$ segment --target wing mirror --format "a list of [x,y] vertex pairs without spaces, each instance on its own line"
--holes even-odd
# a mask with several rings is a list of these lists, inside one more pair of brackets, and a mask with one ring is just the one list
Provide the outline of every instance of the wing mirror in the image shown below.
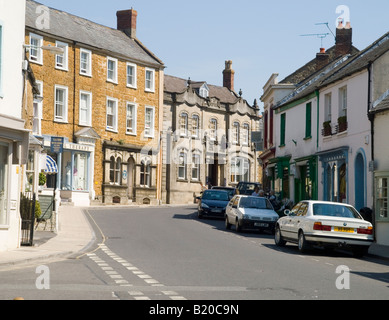
[[284,212],[285,215],[287,216],[291,215],[291,211],[289,209],[285,209]]

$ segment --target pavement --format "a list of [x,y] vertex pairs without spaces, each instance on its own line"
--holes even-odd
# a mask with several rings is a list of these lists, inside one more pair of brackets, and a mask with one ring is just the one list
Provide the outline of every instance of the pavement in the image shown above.
[[[84,212],[83,208],[68,206],[60,206],[58,216],[58,230],[56,233],[44,231],[37,232],[34,237],[34,246],[30,247],[22,247],[4,252],[0,252],[0,268],[11,267],[29,263],[36,263],[40,261],[44,262],[51,259],[65,258],[86,253],[96,239],[95,234]],[[389,261],[389,246],[385,246],[374,243],[369,250],[369,256]]]

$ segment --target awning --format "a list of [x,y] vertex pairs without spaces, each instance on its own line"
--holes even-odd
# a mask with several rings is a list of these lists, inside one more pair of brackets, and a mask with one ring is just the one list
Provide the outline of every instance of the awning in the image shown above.
[[47,155],[46,158],[45,170],[43,171],[48,174],[57,174],[58,172],[58,168],[57,164],[53,158],[51,156]]

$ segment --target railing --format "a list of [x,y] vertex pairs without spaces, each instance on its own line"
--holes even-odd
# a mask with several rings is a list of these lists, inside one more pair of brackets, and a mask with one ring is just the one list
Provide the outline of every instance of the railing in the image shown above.
[[20,213],[22,221],[21,226],[21,246],[33,246],[34,227],[35,221],[35,215],[36,195],[31,193],[21,193],[20,200]]

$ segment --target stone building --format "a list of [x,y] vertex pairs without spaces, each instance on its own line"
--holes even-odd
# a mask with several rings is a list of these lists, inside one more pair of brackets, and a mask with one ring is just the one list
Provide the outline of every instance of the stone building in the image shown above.
[[165,85],[163,119],[163,138],[162,199],[164,203],[193,203],[195,196],[200,194],[203,187],[210,186],[236,186],[239,181],[259,181],[261,173],[258,169],[257,152],[250,133],[261,131],[261,120],[258,105],[251,106],[238,94],[234,90],[234,72],[231,67],[232,61],[227,61],[223,76],[223,86],[211,85],[204,81],[198,82],[165,75]]
[[[35,137],[41,139],[46,152],[58,163],[58,175],[48,176],[46,188],[60,189],[62,201],[68,201],[78,205],[88,206],[91,201],[126,204],[133,201],[140,203],[158,203],[160,191],[158,184],[160,171],[157,153],[159,138],[160,115],[163,93],[163,63],[139,41],[136,35],[137,12],[133,10],[117,11],[117,29],[113,29],[67,13],[43,6],[31,0],[27,0],[25,43],[30,46],[29,60],[42,96],[34,102],[33,116],[29,123]],[[63,48],[63,53],[53,55],[41,49],[42,45]]]

